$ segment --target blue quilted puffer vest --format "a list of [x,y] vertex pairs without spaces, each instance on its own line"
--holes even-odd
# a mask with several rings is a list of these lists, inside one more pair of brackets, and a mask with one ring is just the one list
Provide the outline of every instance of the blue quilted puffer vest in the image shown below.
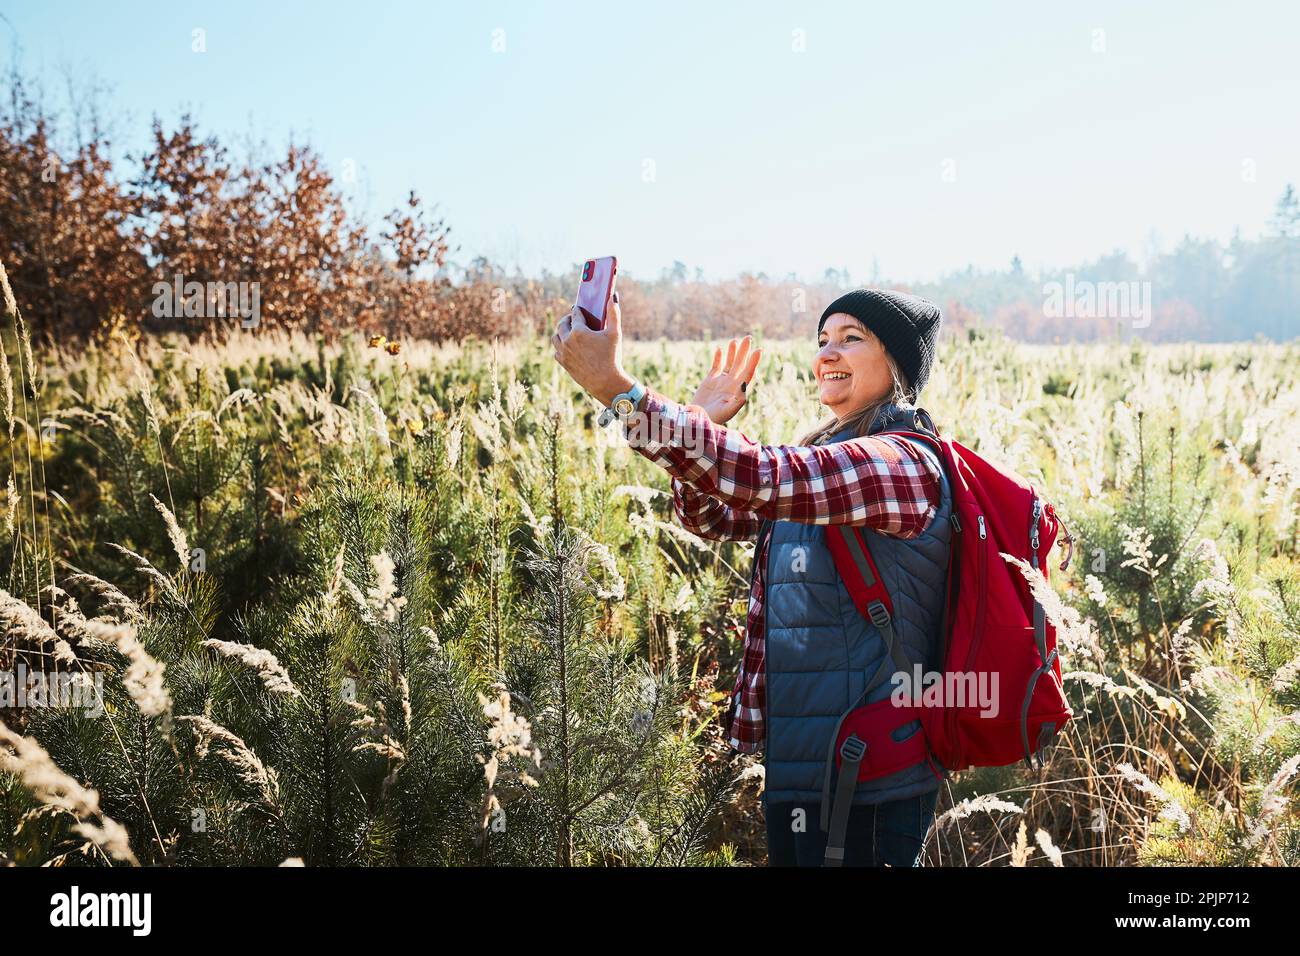
[[[825,526],[780,521],[771,523],[765,581],[766,698],[765,795],[769,802],[819,802],[829,741],[840,716],[858,700],[868,680],[887,653],[882,634],[855,607],[825,542]],[[941,480],[942,504],[920,537],[904,540],[862,529],[894,607],[894,633],[910,662],[921,661],[926,672],[938,667],[951,527],[951,494],[946,476]],[[873,804],[937,790],[939,780],[924,760],[913,766],[857,785],[853,804]],[[883,406],[869,431],[916,430],[914,406],[889,404]],[[894,685],[886,679],[863,703],[889,698]],[[924,454],[937,457],[927,443],[914,441]],[[829,439],[833,442],[856,437],[847,430]]]

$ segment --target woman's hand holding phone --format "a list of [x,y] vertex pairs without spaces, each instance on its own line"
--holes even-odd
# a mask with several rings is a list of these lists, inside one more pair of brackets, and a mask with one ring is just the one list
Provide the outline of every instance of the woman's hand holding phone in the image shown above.
[[590,328],[581,307],[576,306],[561,319],[551,340],[556,361],[570,374],[574,381],[607,407],[615,397],[631,388],[635,381],[623,371],[621,364],[621,315],[617,292],[610,292],[604,311],[604,328],[598,331]]
[[735,416],[746,403],[748,396],[748,388],[753,379],[762,356],[762,349],[751,350],[752,338],[748,335],[739,340],[733,339],[728,343],[725,354],[721,348],[716,349],[711,369],[703,382],[697,390],[691,404],[701,407],[715,424],[722,425]]

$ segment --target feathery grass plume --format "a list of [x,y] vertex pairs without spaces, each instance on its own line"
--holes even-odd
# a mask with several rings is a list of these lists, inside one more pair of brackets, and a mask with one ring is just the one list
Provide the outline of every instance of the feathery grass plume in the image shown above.
[[1208,574],[1193,586],[1191,600],[1205,599],[1222,617],[1229,641],[1233,642],[1240,625],[1240,616],[1235,603],[1235,595],[1228,564],[1213,539],[1203,538],[1192,552],[1193,560],[1210,564]]
[[1096,576],[1090,574],[1085,576],[1085,592],[1090,600],[1102,608],[1108,607],[1108,599],[1102,583]]
[[1272,690],[1276,692],[1283,692],[1292,686],[1300,677],[1300,655],[1297,655],[1282,665],[1274,674],[1270,685]]
[[376,718],[367,705],[360,701],[352,700],[345,700],[344,703],[355,710],[360,712],[360,716],[350,721],[350,726],[360,729],[367,729],[376,726],[377,722]]
[[1105,656],[1095,631],[1076,609],[1065,604],[1041,572],[1024,560],[1005,552],[999,552],[1000,556],[1019,570],[1027,583],[1033,597],[1043,608],[1046,617],[1056,630],[1057,637],[1064,651],[1072,655],[1081,655],[1096,661],[1102,661]]
[[348,395],[355,394],[361,397],[363,403],[372,414],[374,432],[379,439],[381,446],[386,449],[391,449],[391,441],[388,431],[387,418],[380,404],[369,390],[354,386],[349,386]]
[[[586,572],[590,580],[593,591],[599,599],[618,601],[623,599],[626,593],[626,585],[612,553],[608,547],[593,540],[589,540],[586,555]],[[601,582],[591,571],[592,564],[602,569],[605,581]]]
[[199,409],[187,413],[181,423],[173,432],[170,443],[170,447],[175,450],[180,446],[181,440],[201,422],[207,422],[211,427],[218,447],[224,447],[226,440],[226,432],[215,419],[211,411],[204,409]]
[[0,622],[4,623],[5,636],[8,640],[20,642],[26,641],[44,646],[53,644],[53,657],[58,663],[75,664],[78,660],[70,645],[63,640],[29,605],[0,588]]
[[999,798],[994,795],[986,794],[964,799],[938,817],[935,824],[937,828],[944,828],[960,820],[968,818],[977,813],[991,813],[995,811],[1015,813],[1024,813],[1023,808],[1016,804]]
[[169,577],[164,574],[154,567],[150,561],[137,553],[113,542],[108,542],[108,546],[130,560],[136,566],[136,570],[150,578],[161,587],[165,593],[179,600],[179,595],[176,591]]
[[301,696],[291,679],[287,671],[271,651],[248,644],[211,639],[204,639],[202,646],[212,649],[225,657],[234,658],[254,670],[268,692],[296,696]]
[[97,619],[87,619],[82,616],[63,618],[63,621],[76,636],[79,643],[89,647],[117,647],[121,639],[134,637],[135,629],[134,624]]
[[1258,732],[1253,737],[1251,743],[1251,752],[1255,754],[1262,754],[1274,744],[1273,736],[1292,726],[1300,727],[1300,709],[1283,715],[1271,717],[1264,721]]
[[675,524],[654,518],[653,527],[680,542],[688,545],[701,552],[712,552],[715,546],[709,541]]
[[164,520],[170,541],[181,565],[182,569],[188,568],[190,559],[190,549],[187,538],[170,509],[151,493],[149,496],[155,507],[162,516]]
[[138,604],[115,586],[95,576],[82,572],[76,572],[64,578],[64,583],[72,583],[84,587],[105,604],[102,610],[115,616],[122,621],[141,621],[144,616]]
[[[353,721],[352,726],[368,730],[373,728],[379,731],[382,739],[363,742],[353,747],[353,752],[375,752],[389,760],[389,770],[382,784],[383,793],[387,793],[407,759],[406,749],[396,737],[388,719],[387,710],[382,702],[375,702],[379,715],[378,721],[365,705],[355,702],[348,702],[363,712],[363,716]],[[404,674],[400,675],[398,681],[402,707],[403,727],[409,732],[412,717],[409,684]]]
[[0,292],[3,296],[4,309],[7,317],[17,315],[18,309],[15,297],[10,284],[5,267],[2,260],[0,260]]
[[374,621],[370,606],[365,595],[360,590],[355,583],[345,576],[342,580],[343,589],[351,599],[358,610],[363,620],[368,624]]
[[214,415],[214,419],[219,422],[224,413],[232,407],[241,405],[254,404],[259,400],[259,396],[252,390],[248,388],[238,388],[230,393],[221,403]]
[[1275,820],[1287,809],[1290,800],[1280,792],[1300,771],[1300,754],[1296,754],[1282,764],[1262,791],[1259,802],[1259,808],[1252,821],[1245,844],[1248,849],[1258,845],[1270,832]]
[[1196,642],[1191,635],[1193,619],[1190,615],[1180,623],[1170,636],[1170,648],[1176,659],[1180,661],[1186,660],[1192,653],[1192,645]]
[[449,429],[446,438],[447,468],[454,472],[457,467],[462,448],[463,438],[463,423],[459,418]]
[[1049,858],[1055,867],[1063,867],[1062,851],[1052,842],[1050,835],[1044,828],[1038,828],[1035,835],[1035,839],[1043,853]]
[[[12,374],[2,333],[0,333],[0,414],[3,414],[3,420],[5,431],[11,441],[14,437],[14,387]],[[0,270],[4,267],[0,263]]]
[[404,674],[399,677],[399,684],[400,696],[403,713],[404,726],[410,729],[412,722],[412,713],[410,687],[406,676]]
[[304,867],[304,863],[301,857],[289,857],[279,864],[279,867]]
[[[2,261],[0,261],[0,291],[3,295],[5,314],[14,322],[18,332],[20,346],[32,395],[37,397],[36,367],[33,358],[28,330],[18,306]],[[13,391],[12,380],[6,356],[3,362],[3,380],[5,384],[6,406],[6,422],[10,437],[13,438]],[[0,355],[6,353],[0,339]]]
[[40,395],[40,385],[37,368],[33,356],[29,330],[21,312],[16,312],[16,321],[18,326],[24,364],[26,369],[26,382],[29,396],[39,399]]
[[[486,737],[492,752],[487,756],[480,754],[476,757],[484,766],[484,774],[487,786],[480,817],[480,831],[486,831],[494,814],[501,811],[502,803],[499,797],[499,781],[526,787],[537,787],[538,781],[529,773],[528,765],[541,769],[541,751],[532,743],[531,726],[525,718],[513,712],[510,693],[498,684],[498,696],[494,699],[478,694],[484,715],[491,721]],[[506,775],[502,776],[503,765],[510,765],[512,758],[520,758],[521,766],[514,768],[506,767]]]
[[354,752],[364,752],[369,751],[379,753],[391,761],[399,764],[406,761],[406,754],[400,743],[386,733],[381,741],[368,741],[358,744],[352,748]]
[[122,344],[124,354],[128,356],[134,368],[138,396],[141,400],[149,426],[156,435],[161,435],[160,423],[154,401],[151,378],[144,364],[136,353],[135,347],[125,333],[119,330],[114,335]]
[[506,415],[512,423],[517,422],[523,414],[526,408],[527,398],[527,386],[513,377],[505,393],[505,409]]
[[41,803],[68,811],[79,819],[73,830],[113,859],[139,866],[129,844],[129,837],[124,827],[104,814],[100,806],[97,792],[83,786],[59,768],[44,748],[34,739],[17,734],[0,720],[0,771],[14,775],[33,796]]
[[1118,684],[1105,674],[1088,671],[1070,671],[1062,674],[1062,682],[1071,681],[1077,681],[1094,688],[1104,690],[1108,693],[1115,696],[1131,696],[1136,693],[1132,688],[1128,688]]
[[400,610],[406,603],[406,598],[399,595],[394,575],[395,563],[385,550],[371,557],[370,561],[376,577],[376,584],[368,590],[366,600],[368,604],[381,618],[390,623],[396,622]]
[[619,485],[611,490],[610,497],[614,499],[626,497],[645,505],[650,505],[656,497],[671,497],[671,495],[663,490],[636,484],[632,485]]
[[278,793],[278,779],[273,769],[268,769],[242,739],[224,727],[205,717],[194,715],[183,715],[175,719],[192,727],[196,737],[195,756],[200,762],[206,758],[214,744],[219,745],[214,753],[232,768],[241,782],[261,793],[264,803],[275,804]]
[[1010,866],[1019,868],[1026,867],[1029,856],[1034,852],[1034,848],[1030,846],[1028,842],[1026,822],[1022,819],[1019,824],[1016,840],[1012,850]]
[[151,656],[140,642],[134,625],[121,624],[104,633],[112,633],[118,651],[127,659],[128,665],[122,676],[122,685],[145,717],[162,717],[165,722],[171,718],[172,699],[163,679],[165,665]]
[[1132,567],[1154,580],[1159,574],[1161,568],[1169,558],[1169,553],[1162,553],[1157,560],[1150,549],[1155,537],[1147,528],[1134,527],[1121,523],[1119,527],[1124,536],[1123,551],[1131,556],[1119,565],[1124,568]]
[[387,759],[389,763],[389,769],[381,784],[381,795],[387,795],[397,778],[399,772],[406,763],[407,759],[406,752],[401,743],[385,732],[381,741],[369,741],[359,744],[353,748],[353,753],[366,752],[375,752]]
[[12,539],[17,525],[17,513],[19,498],[12,471],[7,477],[6,494],[6,502],[4,518],[6,539]]
[[1184,832],[1192,825],[1186,809],[1167,791],[1129,763],[1125,762],[1120,764],[1116,768],[1127,782],[1131,783],[1143,792],[1156,799],[1162,806],[1159,818],[1171,821],[1176,825],[1180,832]]
[[338,552],[333,561],[333,569],[329,585],[324,596],[324,604],[327,611],[335,606],[339,592],[344,582],[344,573],[346,545],[341,545]]
[[441,643],[435,632],[430,627],[422,625],[419,629],[420,633],[427,638],[427,645],[430,651],[437,656],[441,651]]

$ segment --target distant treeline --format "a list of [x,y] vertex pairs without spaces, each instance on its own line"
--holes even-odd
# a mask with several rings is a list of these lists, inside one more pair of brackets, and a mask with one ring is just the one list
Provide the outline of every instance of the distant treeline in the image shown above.
[[[506,336],[549,328],[571,303],[576,274],[514,275],[481,258],[458,265],[449,227],[414,193],[373,228],[350,207],[341,184],[311,147],[294,143],[278,156],[237,156],[185,116],[172,129],[155,119],[147,151],[114,163],[112,144],[91,109],[66,120],[46,109],[15,72],[0,108],[0,254],[28,323],[41,336],[62,339],[165,330],[220,337],[251,327],[316,331],[331,337],[351,330],[436,339]],[[1189,238],[1140,269],[1123,251],[1053,274],[1029,275],[1015,258],[1003,272],[965,270],[930,283],[858,282],[844,271],[829,269],[817,281],[750,275],[708,282],[679,262],[655,278],[637,277],[627,262],[619,285],[630,336],[704,339],[749,331],[771,336],[811,335],[815,317],[842,289],[867,284],[908,289],[940,303],[952,333],[984,325],[1029,342],[1082,341],[1134,336],[1155,340],[1291,339],[1300,333],[1300,200],[1288,186],[1263,237],[1227,244]]]

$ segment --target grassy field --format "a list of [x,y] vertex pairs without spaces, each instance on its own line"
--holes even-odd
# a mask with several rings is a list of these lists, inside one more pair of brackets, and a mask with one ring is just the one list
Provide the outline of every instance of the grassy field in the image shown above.
[[[4,626],[0,670],[56,668],[102,694],[102,710],[0,707],[0,861],[31,864],[511,864],[724,865],[762,863],[761,765],[728,754],[716,720],[738,665],[751,546],[703,542],[674,525],[665,475],[594,425],[598,409],[555,366],[543,342],[453,346],[240,335],[221,347],[152,339],[43,350],[24,358],[19,328],[7,318],[4,335],[14,399],[0,436],[0,487],[10,481],[0,562]],[[1300,348],[1276,346],[1025,346],[976,334],[945,343],[923,402],[942,429],[1044,488],[1079,539],[1069,573],[1052,572],[1067,687],[1076,715],[1046,769],[961,772],[945,786],[924,856],[929,865],[1295,864],[1300,858],[1300,821],[1292,798],[1300,755],[1300,563],[1296,545],[1300,457]],[[764,442],[789,442],[820,418],[809,376],[812,342],[771,343],[750,405],[734,425]],[[688,399],[712,352],[705,344],[635,344],[624,359],[633,372],[669,397]]]

